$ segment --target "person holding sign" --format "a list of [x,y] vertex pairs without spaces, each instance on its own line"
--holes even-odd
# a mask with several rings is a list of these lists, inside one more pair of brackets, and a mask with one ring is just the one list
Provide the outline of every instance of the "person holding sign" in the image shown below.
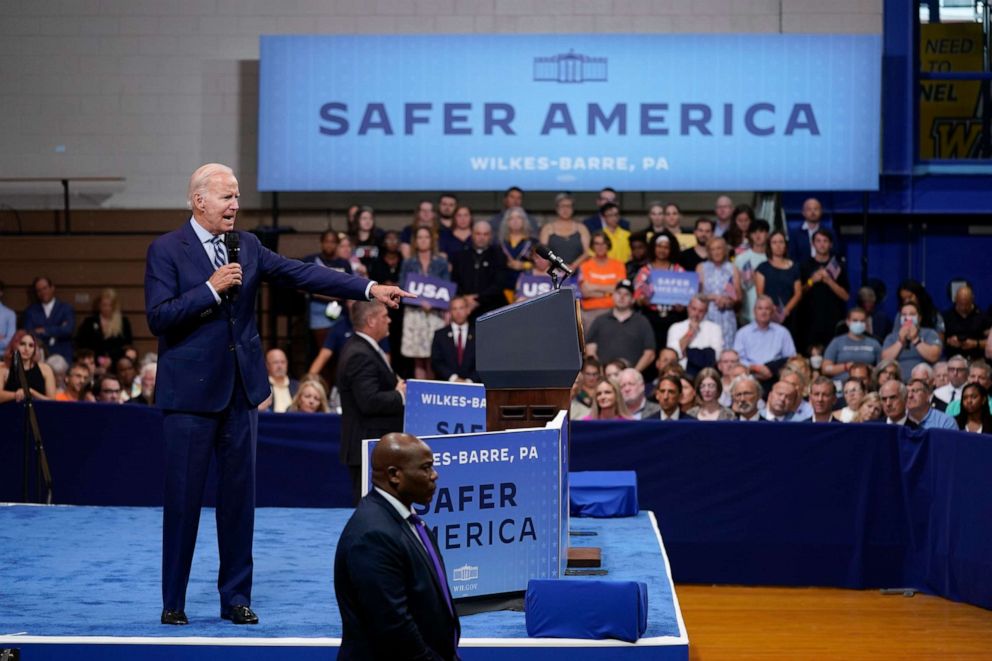
[[343,530],[337,544],[334,565],[334,586],[343,629],[338,659],[403,659],[452,660],[458,658],[457,649],[460,636],[460,623],[453,604],[446,571],[436,539],[413,509],[414,504],[427,506],[433,498],[438,477],[431,448],[414,436],[400,432],[384,435],[372,451],[372,488],[359,504]]
[[[403,355],[414,360],[414,374],[416,379],[428,379],[432,377],[430,364],[431,352],[431,344],[435,332],[445,326],[443,313],[435,309],[435,303],[421,296],[415,303],[408,303],[404,310],[401,349]],[[434,231],[428,227],[419,227],[412,233],[411,256],[403,262],[400,273],[400,281],[407,290],[411,289],[410,279],[412,275],[429,276],[444,280],[450,280],[448,261],[437,252],[437,240]]]
[[681,251],[677,238],[666,228],[654,234],[652,248],[652,259],[638,271],[634,279],[635,293],[635,303],[650,322],[655,336],[656,347],[665,345],[669,328],[674,324],[686,318],[686,306],[681,304],[665,305],[652,303],[654,292],[652,271],[684,272],[683,268],[678,262]]

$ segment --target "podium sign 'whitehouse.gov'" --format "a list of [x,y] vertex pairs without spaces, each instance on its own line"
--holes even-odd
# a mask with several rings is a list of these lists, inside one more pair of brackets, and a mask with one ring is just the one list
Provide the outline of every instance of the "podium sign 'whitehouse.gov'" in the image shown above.
[[628,190],[875,190],[878,185],[881,41],[879,36],[829,35],[435,35],[427,36],[261,36],[258,186],[260,190],[492,190],[518,185],[528,190],[595,190],[605,185]]

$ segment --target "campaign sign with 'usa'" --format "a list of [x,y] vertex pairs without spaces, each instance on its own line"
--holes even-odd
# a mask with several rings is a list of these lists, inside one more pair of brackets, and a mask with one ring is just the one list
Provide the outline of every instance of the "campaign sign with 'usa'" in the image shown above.
[[420,305],[426,302],[434,309],[448,310],[452,299],[455,295],[457,286],[452,282],[424,274],[409,274],[404,283],[404,289],[417,296],[413,298],[402,298],[403,303],[410,305]]
[[[515,288],[515,300],[525,300],[535,298],[550,292],[554,289],[552,279],[547,275],[537,275],[526,273],[521,273],[518,277]],[[578,276],[574,275],[566,278],[561,282],[561,287],[570,288],[574,290],[576,299],[581,299],[581,295],[578,283]]]

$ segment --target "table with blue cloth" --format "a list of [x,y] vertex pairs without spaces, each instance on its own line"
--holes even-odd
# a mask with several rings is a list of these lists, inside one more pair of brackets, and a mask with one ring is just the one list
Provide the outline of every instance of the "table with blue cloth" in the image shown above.
[[638,498],[637,475],[635,471],[583,471],[569,473],[570,511],[572,516],[604,518],[636,516],[639,511]]

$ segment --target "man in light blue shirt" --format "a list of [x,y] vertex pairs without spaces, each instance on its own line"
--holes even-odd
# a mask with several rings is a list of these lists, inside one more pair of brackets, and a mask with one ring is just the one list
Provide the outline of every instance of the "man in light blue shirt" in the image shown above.
[[754,309],[754,321],[739,329],[736,334],[733,349],[737,351],[741,362],[759,381],[766,382],[773,377],[775,372],[790,357],[797,355],[791,333],[785,327],[771,321],[775,308],[773,300],[767,295],[757,296]]
[[16,331],[16,313],[12,310],[3,304],[4,284],[0,280],[0,354],[6,351],[8,345]]
[[959,430],[958,426],[953,418],[942,412],[930,407],[932,393],[929,385],[924,379],[912,379],[907,388],[907,412],[910,419],[917,423],[920,429],[940,429]]

